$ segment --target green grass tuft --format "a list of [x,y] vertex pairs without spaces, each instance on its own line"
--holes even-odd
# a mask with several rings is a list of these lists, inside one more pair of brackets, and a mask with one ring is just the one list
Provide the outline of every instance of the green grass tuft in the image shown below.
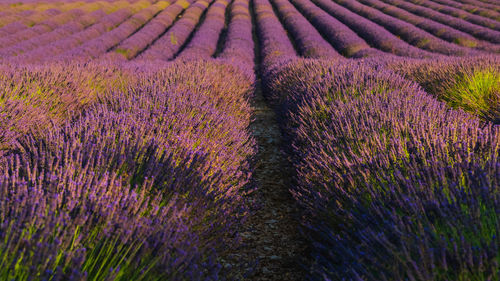
[[457,77],[454,82],[449,85],[446,85],[443,98],[448,101],[452,107],[460,107],[467,111],[484,117],[488,119],[495,120],[499,118],[498,111],[500,99],[500,73],[490,69],[486,69],[484,70],[479,70],[472,73],[466,73]]

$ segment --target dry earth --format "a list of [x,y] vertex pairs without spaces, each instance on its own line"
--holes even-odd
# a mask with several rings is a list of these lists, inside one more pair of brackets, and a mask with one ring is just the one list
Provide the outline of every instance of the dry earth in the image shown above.
[[261,281],[276,280],[296,281],[304,279],[304,271],[300,264],[300,259],[305,248],[304,244],[299,237],[295,203],[288,190],[290,168],[282,150],[282,140],[280,131],[274,111],[267,104],[258,86],[253,102],[254,118],[251,129],[258,143],[259,148],[253,182],[257,188],[249,197],[250,204],[256,206],[251,216],[240,231],[242,239],[242,246],[223,260],[223,271],[229,273],[231,280],[257,280]]

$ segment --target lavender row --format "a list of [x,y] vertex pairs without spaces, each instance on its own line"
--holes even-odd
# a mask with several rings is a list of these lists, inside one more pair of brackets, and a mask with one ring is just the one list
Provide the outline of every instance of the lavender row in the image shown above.
[[420,16],[431,19],[470,34],[479,39],[485,40],[496,44],[500,43],[500,33],[496,31],[464,21],[464,20],[440,13],[428,8],[416,5],[409,2],[398,0],[382,0],[382,1],[398,7]]
[[254,0],[253,5],[256,22],[256,26],[257,34],[261,50],[262,68],[266,76],[270,73],[275,66],[285,61],[296,57],[297,55],[295,50],[284,28],[276,16],[270,3],[268,0]]
[[222,52],[219,54],[217,58],[225,61],[235,66],[245,72],[250,79],[253,81],[255,77],[254,62],[255,58],[255,54],[252,25],[252,20],[250,12],[249,1],[251,0],[233,0],[230,12],[230,20]]
[[58,126],[89,105],[97,101],[100,94],[125,88],[124,81],[130,82],[134,81],[134,77],[114,67],[105,68],[89,66],[85,68],[75,65],[53,65],[49,67],[44,67],[37,65],[31,65],[13,64],[9,65],[1,64],[0,69],[0,87],[2,91],[2,101],[0,105],[0,113],[4,126],[0,132],[0,159],[4,151],[19,149],[16,139],[29,133],[36,136],[53,129]]
[[308,0],[289,0],[316,28],[329,42],[338,52],[347,57],[352,57],[375,56],[384,55],[384,53],[376,49],[372,48],[361,38],[357,34],[342,23],[318,7]]
[[11,56],[15,56],[19,54],[25,53],[34,49],[65,38],[81,31],[97,22],[101,19],[106,16],[106,12],[101,9],[96,11],[86,14],[47,33],[27,39],[7,48],[0,49],[0,57],[5,58]]
[[21,12],[17,14],[3,17],[3,15],[0,19],[0,35],[5,36],[19,31],[27,28],[37,23],[60,13],[62,12],[57,9],[49,9],[42,12],[35,11],[31,10]]
[[482,7],[487,9],[496,10],[494,11],[500,12],[500,5],[498,5],[498,3],[494,1],[489,1],[471,0],[462,0],[459,2],[470,4],[478,7]]
[[86,60],[95,58],[105,53],[110,49],[118,44],[127,38],[137,30],[139,29],[156,15],[169,5],[169,2],[164,1],[160,1],[152,5],[139,11],[117,27],[92,40],[88,41],[76,48],[68,51],[56,57],[59,60],[76,60],[81,59]]
[[[84,4],[83,2],[77,3],[70,3],[64,2],[56,5],[48,3],[35,3],[27,5],[5,5],[5,7],[0,7],[0,11],[5,17],[2,16],[0,19],[0,27],[3,27],[8,24],[15,23],[19,23],[28,27],[47,19],[47,12],[53,11],[64,12],[73,9],[78,8]],[[104,3],[95,3],[99,5]]]
[[130,60],[143,50],[170,27],[176,19],[192,2],[184,0],[180,0],[166,8],[137,32],[122,42],[112,51],[109,54],[117,53],[119,58]]
[[423,57],[431,57],[433,54],[410,45],[389,32],[382,27],[360,16],[337,4],[331,1],[323,0],[315,0],[311,1],[339,20],[376,47],[381,50],[401,56],[414,57],[420,58]]
[[474,276],[478,279],[499,279],[498,264],[500,243],[499,202],[498,187],[500,183],[499,171],[500,127],[485,123],[462,111],[449,109],[445,104],[435,100],[415,83],[404,79],[373,62],[357,61],[303,61],[286,64],[266,85],[276,106],[284,112],[281,116],[295,172],[295,185],[291,190],[303,210],[303,233],[310,243],[309,280],[459,280],[465,276]]
[[471,5],[466,3],[462,3],[451,0],[434,0],[434,2],[448,6],[456,8],[481,16],[490,18],[497,21],[500,21],[500,13],[494,10],[482,8],[475,5]]
[[321,35],[307,19],[287,0],[271,0],[272,4],[275,6],[281,20],[284,24],[285,27],[294,40],[300,55],[304,57],[315,58],[330,58],[341,57]]
[[172,60],[192,33],[206,9],[214,0],[199,0],[193,4],[185,11],[180,19],[164,34],[147,49],[136,58],[140,60]]
[[183,50],[179,54],[176,58],[183,59],[206,59],[211,57],[215,54],[220,35],[225,25],[225,13],[230,0],[216,0],[209,8],[203,21],[192,38]]
[[360,2],[375,8],[387,14],[410,23],[428,32],[449,42],[455,43],[467,47],[474,47],[488,51],[495,51],[499,50],[497,46],[488,42],[480,41],[469,34],[432,20],[427,18],[418,16],[395,6],[387,4],[379,0],[360,0]]
[[390,68],[411,80],[417,82],[429,93],[446,102],[451,106],[455,108],[460,108],[485,120],[496,124],[500,124],[500,57],[496,56],[488,56],[484,57],[452,58],[444,58],[439,60],[425,61],[397,61],[390,64]]
[[[0,36],[12,35],[20,31],[26,30],[38,24],[45,23],[50,23],[50,19],[57,15],[63,14],[73,9],[82,9],[89,12],[108,6],[107,3],[96,2],[83,5],[85,3],[64,3],[56,6],[47,4],[48,5],[38,4],[31,8],[35,9],[24,11],[18,15],[16,15],[16,20],[0,28]],[[9,21],[9,18],[4,20]]]
[[425,7],[432,9],[441,13],[453,16],[467,21],[471,23],[475,24],[489,28],[499,31],[500,29],[500,22],[495,20],[480,16],[472,14],[456,8],[450,6],[444,5],[439,4],[432,1],[421,1],[409,0],[413,3]]
[[415,46],[419,48],[448,55],[457,55],[462,56],[467,55],[471,55],[479,52],[452,44],[434,36],[408,23],[393,17],[387,15],[373,8],[364,5],[354,0],[336,0],[337,3],[342,5],[361,16],[362,16],[382,26],[395,35]]
[[111,30],[132,16],[135,12],[139,11],[142,7],[136,6],[131,6],[133,7],[124,8],[117,11],[102,18],[99,22],[84,30],[71,36],[59,40],[16,57],[14,61],[21,62],[34,62],[51,60],[53,57],[73,49],[85,42],[91,41],[101,36],[110,30]]
[[5,36],[0,39],[0,49],[8,47],[25,40],[28,40],[34,37],[50,32],[71,21],[75,20],[80,17],[84,15],[88,12],[92,12],[94,10],[87,11],[80,9],[75,9],[67,12],[62,13],[54,17],[37,24],[32,27],[10,35]]
[[[250,119],[250,109],[246,98],[251,84],[241,77],[239,72],[227,66],[213,63],[192,63],[163,66],[158,68],[158,64],[139,64],[118,71],[132,74],[137,79],[124,90],[101,95],[99,103],[90,106],[61,125],[40,135],[26,134],[18,138],[18,146],[23,149],[10,151],[0,162],[0,193],[3,199],[0,209],[0,234],[3,246],[0,251],[3,258],[0,276],[18,279],[24,276],[37,276],[49,280],[218,280],[219,265],[216,261],[217,255],[232,247],[236,241],[233,234],[245,211],[242,200],[243,188],[248,178],[248,158],[254,154],[253,143],[247,130]],[[109,69],[110,65],[96,67],[102,70]]]

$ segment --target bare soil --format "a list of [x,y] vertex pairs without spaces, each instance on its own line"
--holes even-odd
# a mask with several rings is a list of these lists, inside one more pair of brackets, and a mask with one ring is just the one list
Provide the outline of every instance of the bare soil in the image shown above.
[[249,200],[255,207],[242,229],[239,230],[243,242],[241,247],[222,260],[223,268],[221,276],[228,276],[229,280],[257,280],[261,281],[276,280],[296,281],[305,279],[305,274],[300,262],[305,246],[298,233],[298,223],[296,217],[297,212],[295,202],[288,190],[290,183],[290,168],[282,148],[282,139],[275,113],[267,104],[262,94],[260,86],[258,85],[253,103],[254,119],[250,127],[258,144],[258,151],[255,171],[253,177],[253,184],[257,187],[255,191],[249,195]]

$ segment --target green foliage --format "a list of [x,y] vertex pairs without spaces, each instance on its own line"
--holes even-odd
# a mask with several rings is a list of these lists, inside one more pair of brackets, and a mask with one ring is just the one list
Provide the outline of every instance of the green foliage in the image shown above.
[[451,83],[445,86],[443,98],[448,101],[451,106],[456,107],[460,107],[469,112],[484,116],[485,117],[498,118],[498,112],[495,113],[498,109],[500,98],[500,73],[492,69],[487,69],[483,70],[479,70],[471,73],[465,73],[460,75]]

